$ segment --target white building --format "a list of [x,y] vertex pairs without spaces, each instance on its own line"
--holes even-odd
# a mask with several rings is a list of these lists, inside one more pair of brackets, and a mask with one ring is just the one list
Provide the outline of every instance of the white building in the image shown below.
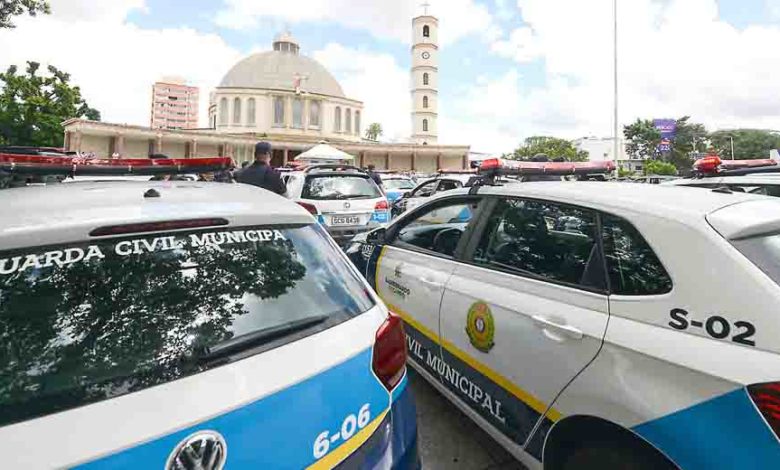
[[614,156],[614,139],[611,137],[600,138],[591,136],[573,140],[572,143],[578,150],[582,150],[588,153],[589,157],[589,161],[616,161],[616,165],[621,168],[640,173],[643,169],[644,160],[640,159],[632,159],[627,155],[625,139],[619,139],[619,154],[616,160]]
[[418,144],[425,145],[436,144],[438,136],[437,122],[438,114],[438,23],[437,18],[426,13],[413,19],[412,65],[411,76],[412,116],[412,141]]
[[363,102],[346,97],[340,85],[327,69],[315,60],[300,54],[300,46],[290,32],[278,35],[273,44],[273,50],[254,54],[242,60],[231,68],[211,95],[209,110],[210,127],[220,132],[235,134],[248,133],[288,136],[306,136],[333,141],[361,141]]

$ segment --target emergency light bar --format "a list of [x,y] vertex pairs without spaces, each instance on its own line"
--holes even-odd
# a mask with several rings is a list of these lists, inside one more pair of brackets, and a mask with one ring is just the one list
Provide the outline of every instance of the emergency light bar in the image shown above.
[[613,161],[585,162],[533,162],[508,160],[497,158],[484,160],[479,167],[479,173],[482,174],[488,173],[492,174],[515,175],[576,175],[599,174],[608,173],[615,170],[616,167]]
[[176,159],[107,159],[64,156],[49,156],[0,153],[0,170],[11,174],[60,175],[72,176],[87,175],[93,176],[100,175],[148,175],[215,172],[233,168],[234,164],[230,157],[219,157]]
[[771,159],[739,160],[722,160],[716,156],[709,156],[696,161],[693,165],[694,171],[705,174],[712,174],[735,170],[744,170],[748,171],[754,169],[776,169],[780,172],[780,166],[778,161]]

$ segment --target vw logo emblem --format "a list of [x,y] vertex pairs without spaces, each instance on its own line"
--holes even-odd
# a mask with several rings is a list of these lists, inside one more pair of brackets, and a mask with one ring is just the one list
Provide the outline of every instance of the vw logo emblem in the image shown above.
[[166,470],[221,470],[225,463],[227,455],[227,446],[223,436],[214,431],[198,431],[183,440],[177,445],[168,458],[166,465]]
[[344,204],[344,208],[347,209],[348,209],[352,206],[351,205],[349,202],[345,202]]

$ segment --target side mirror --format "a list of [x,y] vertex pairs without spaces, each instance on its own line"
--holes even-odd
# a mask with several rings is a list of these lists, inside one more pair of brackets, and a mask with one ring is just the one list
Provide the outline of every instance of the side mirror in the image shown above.
[[404,191],[401,196],[405,198],[407,198],[411,196],[411,191]]
[[386,233],[386,228],[380,227],[368,233],[366,240],[369,244],[382,244],[384,241]]

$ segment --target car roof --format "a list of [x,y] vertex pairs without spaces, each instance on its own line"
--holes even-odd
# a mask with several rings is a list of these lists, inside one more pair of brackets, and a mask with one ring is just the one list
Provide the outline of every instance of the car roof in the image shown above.
[[[660,215],[685,217],[693,215],[701,216],[730,205],[753,200],[772,199],[764,196],[741,193],[720,193],[708,190],[670,185],[639,185],[631,183],[609,182],[529,182],[502,186],[483,186],[479,188],[478,193],[546,199],[601,209],[611,208]],[[443,196],[435,196],[435,198],[456,194],[468,194],[469,187],[445,192]]]
[[[101,182],[88,181],[7,189],[0,191],[0,248],[9,249],[85,240],[91,230],[99,226],[212,217],[226,218],[232,226],[274,224],[297,224],[315,222],[310,214],[295,203],[281,196],[251,185],[181,181],[157,181],[141,182],[123,181]],[[159,197],[144,197],[144,193],[153,188],[159,193]]]
[[716,176],[703,178],[679,180],[676,184],[683,185],[688,185],[705,184],[709,182],[741,184],[774,185],[780,185],[780,174],[753,174],[755,175],[732,176]]

